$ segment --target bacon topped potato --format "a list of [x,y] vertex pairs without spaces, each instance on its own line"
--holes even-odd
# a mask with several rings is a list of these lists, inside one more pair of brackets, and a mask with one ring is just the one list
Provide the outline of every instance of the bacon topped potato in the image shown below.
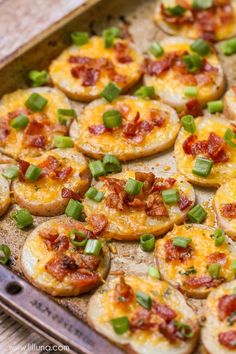
[[[121,160],[129,160],[153,154],[167,149],[172,146],[177,135],[180,127],[178,116],[174,110],[166,105],[153,100],[145,100],[137,97],[127,96],[121,96],[110,104],[103,99],[97,100],[89,104],[78,119],[71,124],[70,135],[74,140],[76,145],[80,151],[94,158],[99,158],[106,154],[114,154]],[[119,126],[112,128],[107,128],[104,122],[103,116],[112,110],[115,111],[120,118]]]
[[161,0],[158,5],[154,18],[157,25],[165,32],[172,35],[178,35],[189,38],[195,39],[202,37],[210,41],[219,41],[234,36],[236,33],[236,4],[234,0],[212,0],[208,1],[200,0]]

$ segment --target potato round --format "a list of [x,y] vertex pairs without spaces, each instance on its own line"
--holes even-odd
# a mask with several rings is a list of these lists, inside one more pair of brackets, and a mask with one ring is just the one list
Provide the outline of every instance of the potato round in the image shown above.
[[[99,279],[95,282],[90,282],[85,273],[85,275],[75,281],[75,279],[71,278],[71,273],[64,276],[63,280],[59,280],[47,270],[47,263],[52,260],[56,253],[60,253],[53,249],[48,249],[45,241],[41,236],[45,234],[56,233],[60,236],[68,237],[69,231],[76,229],[85,232],[86,224],[80,222],[66,217],[61,217],[52,219],[41,224],[29,235],[24,244],[21,255],[21,263],[23,272],[27,279],[35,286],[53,296],[77,296],[83,293],[88,292],[98,286],[108,273],[110,262],[110,255],[107,246],[103,245],[102,252],[102,256],[96,272],[99,276]],[[63,254],[67,256],[75,255],[76,249],[70,244],[68,249]]]
[[[189,205],[183,212],[179,209],[178,205],[166,205],[169,216],[155,217],[147,215],[144,210],[132,207],[125,207],[122,211],[114,208],[110,208],[106,203],[106,198],[108,194],[108,188],[104,181],[99,181],[94,186],[96,189],[105,193],[105,197],[102,201],[98,203],[85,197],[83,202],[85,214],[88,216],[101,212],[105,214],[108,220],[108,224],[104,233],[104,237],[122,240],[135,240],[139,239],[140,235],[144,233],[150,233],[156,235],[160,235],[172,228],[174,224],[183,222],[190,207]],[[188,199],[192,202],[191,205],[193,205],[195,200],[195,195],[193,187],[182,178],[183,177],[178,176],[173,187],[185,194]],[[135,178],[135,171],[126,171],[119,174],[113,175],[110,177],[113,178],[122,179],[126,181],[129,178]]]
[[[200,26],[195,22],[184,24],[174,24],[166,22],[161,12],[161,6],[164,5],[164,7],[173,7],[177,5],[179,1],[173,0],[161,0],[158,4],[154,17],[155,23],[165,32],[171,35],[179,35],[183,37],[189,38],[196,39],[202,36],[201,26]],[[215,41],[219,41],[227,38],[232,37],[236,34],[236,5],[234,1],[231,2],[233,9],[234,19],[229,23],[224,23],[224,25],[221,25],[216,29],[214,37]],[[192,0],[186,0],[182,3],[185,4],[191,8]],[[215,12],[214,17],[214,21],[215,19],[217,23],[217,16]]]
[[180,292],[168,285],[168,283],[141,276],[130,275],[125,277],[125,283],[132,287],[132,292],[141,291],[150,296],[152,300],[167,306],[177,313],[176,320],[191,325],[195,332],[194,336],[190,339],[182,341],[178,340],[172,343],[157,330],[153,331],[140,329],[135,331],[129,331],[121,335],[116,334],[112,326],[110,321],[114,318],[125,316],[131,321],[134,314],[140,311],[146,312],[133,298],[132,303],[118,303],[114,298],[114,292],[115,286],[119,283],[119,279],[116,278],[107,282],[90,298],[88,309],[88,319],[90,324],[93,328],[112,341],[129,353],[138,354],[152,354],[156,353],[165,354],[187,354],[192,352],[196,344],[198,336],[198,326],[195,314],[191,308],[187,305],[183,296]]
[[[5,138],[1,140],[0,147],[0,151],[7,155],[16,159],[25,155],[35,156],[40,154],[43,150],[47,150],[53,147],[54,135],[65,135],[67,128],[58,123],[57,112],[58,108],[68,109],[72,109],[68,99],[62,92],[57,89],[48,87],[40,87],[35,88],[22,90],[18,90],[12,93],[4,95],[0,102],[0,130],[2,129],[9,130],[9,134],[7,134]],[[37,93],[47,99],[48,102],[43,111],[34,113],[28,110],[25,105],[26,101],[32,93]],[[29,137],[35,136],[44,136],[46,140],[44,147],[36,147],[27,142],[27,137],[24,132],[31,123],[36,121],[42,123],[44,127],[43,132],[39,131],[39,126],[32,127]],[[26,128],[18,130],[10,126],[11,116],[15,117],[21,113],[27,115],[30,121],[30,122]]]
[[236,86],[233,86],[225,93],[224,98],[224,113],[225,117],[229,119],[234,120],[236,119]]
[[[100,158],[106,154],[114,154],[121,160],[129,160],[151,155],[167,149],[172,146],[177,135],[180,127],[179,119],[175,111],[166,105],[153,100],[145,100],[130,96],[118,97],[111,105],[103,99],[97,100],[89,104],[78,119],[78,121],[74,121],[71,126],[70,134],[79,150],[89,156],[95,158]],[[151,122],[151,112],[157,112],[157,117],[165,117],[163,125],[159,126],[155,126],[149,131],[147,131],[141,141],[137,141],[135,138],[131,139],[123,135],[123,127],[112,129],[112,131],[106,131],[101,134],[90,133],[90,127],[103,125],[103,113],[111,109],[118,110],[123,107],[128,110],[128,115],[123,119],[123,125],[133,121],[138,112],[142,121]]]
[[48,216],[53,216],[63,214],[68,202],[68,198],[62,198],[61,193],[63,187],[67,188],[82,195],[87,189],[91,181],[91,177],[88,166],[88,163],[84,156],[71,147],[66,149],[54,149],[47,152],[38,157],[25,157],[24,160],[37,166],[47,160],[48,157],[56,158],[62,165],[62,169],[65,169],[71,166],[72,170],[67,179],[61,180],[55,177],[53,173],[39,178],[38,180],[34,181],[18,179],[14,180],[12,184],[12,189],[14,194],[15,202],[21,206],[28,209],[33,215]]
[[235,346],[230,349],[220,344],[218,337],[219,334],[229,331],[236,331],[236,324],[235,322],[230,325],[227,321],[227,318],[223,320],[220,320],[218,314],[218,307],[219,301],[222,297],[231,295],[235,294],[236,280],[226,283],[225,283],[220,286],[215,290],[211,292],[206,301],[204,307],[204,311],[206,318],[201,334],[202,341],[206,350],[210,354],[229,354],[235,352]]
[[[225,162],[214,163],[210,173],[207,177],[203,177],[195,175],[191,172],[195,163],[196,157],[190,154],[186,154],[183,148],[183,143],[189,138],[191,134],[186,131],[183,127],[180,131],[175,144],[175,154],[177,167],[178,171],[182,173],[188,180],[195,184],[203,186],[216,187],[233,178],[236,177],[236,149],[226,144],[225,143],[224,150],[228,154],[229,160]],[[207,140],[210,133],[214,133],[223,138],[225,132],[228,128],[232,128],[232,122],[226,119],[225,120],[223,114],[218,116],[207,116],[195,119],[196,130],[193,134],[197,136],[197,141]]]
[[[179,110],[182,110],[187,102],[194,98],[196,98],[203,106],[209,101],[217,99],[223,94],[225,87],[225,80],[223,70],[216,54],[212,53],[205,57],[206,61],[218,70],[214,73],[214,79],[209,82],[200,81],[196,83],[192,84],[192,76],[197,79],[197,74],[189,75],[193,73],[183,74],[177,70],[172,66],[168,69],[158,75],[149,75],[147,72],[144,77],[144,81],[147,86],[153,86],[157,95],[160,97],[163,102]],[[191,53],[190,46],[193,41],[179,37],[168,37],[161,41],[160,44],[164,50],[164,54],[157,58],[150,54],[150,59],[155,60],[156,62],[164,60],[166,54],[177,52],[186,52]],[[186,86],[193,86],[197,88],[197,97],[186,97],[184,93]]]
[[[70,98],[83,101],[90,101],[96,98],[98,98],[105,87],[110,81],[114,81],[123,91],[125,91],[136,83],[140,78],[142,73],[141,69],[142,59],[141,55],[137,51],[132,43],[127,40],[116,40],[116,42],[127,47],[127,55],[131,58],[123,62],[118,61],[114,46],[110,48],[105,48],[103,38],[94,36],[90,38],[89,42],[81,47],[73,45],[62,52],[60,56],[52,62],[49,68],[49,72],[54,85],[66,93]],[[78,63],[70,63],[69,61],[70,57],[89,58],[100,60],[109,60],[111,65],[113,64],[116,74],[111,76],[111,71],[105,68],[101,69],[99,76],[95,83],[91,84],[87,83],[83,85],[83,79],[72,76],[71,71],[72,68],[78,67]],[[95,65],[90,65],[93,70]]]
[[[162,278],[185,293],[188,296],[198,298],[205,298],[213,288],[220,284],[221,282],[233,280],[235,275],[231,268],[231,264],[236,256],[236,248],[233,242],[226,236],[226,242],[219,246],[215,246],[215,241],[213,236],[214,232],[214,228],[203,225],[193,224],[189,225],[178,225],[163,238],[156,241],[155,252],[156,259]],[[205,285],[198,286],[192,284],[192,279],[205,276],[210,277],[207,268],[209,264],[217,263],[221,264],[219,279],[214,279],[215,283],[205,281]],[[190,248],[186,248],[185,255],[180,253],[180,248],[173,247],[173,239],[178,236],[191,238]],[[178,252],[176,256],[173,254],[177,250]],[[222,257],[225,261],[223,262]]]
[[[6,178],[0,174],[0,216],[2,216],[6,211],[11,203],[10,192],[10,184]],[[8,167],[8,165],[1,165],[1,171]]]

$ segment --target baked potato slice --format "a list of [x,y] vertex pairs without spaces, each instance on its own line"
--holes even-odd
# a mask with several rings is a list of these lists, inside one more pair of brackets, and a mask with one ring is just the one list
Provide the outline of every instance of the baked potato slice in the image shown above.
[[7,168],[7,165],[0,165],[0,204],[0,216],[2,216],[7,210],[11,203],[10,192],[10,183],[1,173],[4,172],[4,169]]
[[234,120],[236,119],[236,86],[233,86],[225,93],[223,103],[224,101],[224,113],[225,117],[229,119]]

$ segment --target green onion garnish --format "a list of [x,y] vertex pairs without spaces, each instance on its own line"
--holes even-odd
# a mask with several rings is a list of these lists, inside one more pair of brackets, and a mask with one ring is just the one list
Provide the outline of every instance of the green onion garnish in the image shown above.
[[163,201],[167,204],[176,204],[179,200],[179,191],[176,189],[166,189],[168,190],[164,190],[162,191],[162,195]]
[[116,172],[120,172],[122,171],[122,167],[120,162],[118,158],[115,155],[107,154],[105,155],[104,155],[102,163],[103,163],[104,168],[107,174],[108,173]]
[[26,209],[23,208],[13,213],[11,217],[15,221],[18,228],[23,229],[28,226],[32,225],[33,223],[33,218],[29,211]]
[[141,291],[137,291],[136,294],[136,301],[143,307],[147,309],[150,309],[152,305],[152,300],[150,296],[146,294]]
[[164,54],[164,50],[163,47],[161,47],[160,43],[156,42],[153,42],[151,45],[150,50],[149,48],[150,53],[154,55],[155,57],[159,57],[163,55]]
[[155,237],[151,234],[144,234],[140,236],[140,246],[143,251],[148,252],[153,251],[155,244]]
[[186,11],[187,10],[183,7],[179,5],[177,5],[173,7],[168,7],[164,9],[171,14],[173,16],[182,16]]
[[224,55],[230,56],[231,55],[235,53],[236,53],[236,38],[231,38],[233,39],[230,39],[226,41],[222,44],[220,48]]
[[104,198],[104,193],[100,191],[99,191],[95,188],[94,187],[90,187],[86,193],[85,196],[89,199],[94,201],[99,202]]
[[207,269],[208,271],[208,272],[212,278],[217,279],[219,277],[221,266],[219,263],[213,263],[209,265]]
[[198,176],[205,177],[209,176],[210,173],[213,166],[213,161],[203,157],[197,157],[197,158],[193,167],[192,172],[194,174]]
[[198,72],[201,68],[202,64],[202,60],[200,56],[197,54],[193,54],[189,55],[184,55],[182,59],[185,65],[187,70],[192,73]]
[[142,86],[137,90],[135,92],[135,96],[139,97],[140,98],[145,99],[153,97],[155,95],[155,91],[153,86]]
[[21,114],[19,115],[11,121],[10,125],[15,129],[19,130],[24,128],[28,125],[29,121],[29,118],[25,115]]
[[106,175],[106,172],[104,168],[103,163],[99,160],[95,161],[93,161],[89,163],[89,166],[92,176],[96,179],[101,176]]
[[110,82],[104,89],[101,94],[101,96],[105,98],[110,103],[118,97],[121,92],[121,89],[112,82]]
[[191,243],[192,239],[187,237],[179,236],[173,238],[173,245],[178,247],[185,248]]
[[48,102],[49,101],[42,96],[37,93],[32,93],[29,97],[25,103],[25,106],[31,110],[31,111],[35,112],[39,112],[43,111],[43,110],[46,106]]
[[0,256],[0,263],[2,264],[6,264],[8,261],[11,253],[9,247],[7,245],[4,244],[0,245],[0,252],[4,254]]
[[112,28],[105,29],[102,34],[103,35],[104,43],[105,48],[109,48],[112,47],[115,40],[115,39],[120,37],[121,36],[121,32],[119,28],[115,27],[110,27]]
[[122,124],[122,120],[121,113],[117,110],[107,110],[103,115],[103,122],[107,129],[108,128],[113,128],[120,127]]
[[87,32],[72,32],[70,35],[72,42],[76,45],[81,46],[87,43],[88,43],[89,39],[89,33]]
[[32,82],[32,86],[35,87],[41,86],[47,83],[49,79],[49,76],[47,71],[45,70],[37,71],[39,70],[32,70],[28,73],[28,77]]
[[128,317],[124,316],[123,317],[115,318],[111,320],[112,327],[116,334],[121,335],[128,331],[129,329],[129,322]]
[[101,240],[89,239],[86,244],[84,251],[85,254],[89,254],[91,255],[98,256],[101,250],[102,246],[102,244]]
[[189,86],[185,87],[184,91],[184,95],[187,97],[196,97],[198,93],[198,91],[197,87],[192,86]]
[[149,267],[148,271],[148,275],[153,278],[156,279],[160,279],[160,275],[159,271],[156,267],[150,266],[152,267]]
[[130,178],[128,178],[128,179],[125,186],[125,191],[129,194],[134,195],[138,195],[142,191],[143,183],[143,182]]
[[82,212],[84,207],[83,206],[79,201],[72,199],[70,199],[65,211],[65,213],[67,216],[77,220],[80,219],[81,215]]
[[211,48],[205,40],[201,38],[200,38],[196,40],[190,45],[191,50],[195,52],[199,55],[202,56],[206,56],[211,53]]
[[202,206],[198,204],[199,205],[194,206],[188,213],[187,215],[189,220],[194,223],[199,223],[199,224],[203,221],[204,221],[207,215],[207,213]]
[[221,100],[217,100],[219,101],[212,101],[207,103],[207,107],[209,112],[211,113],[222,112],[223,108],[223,101]]
[[231,264],[231,270],[234,272],[236,272],[236,260],[233,260]]
[[77,116],[76,111],[73,109],[62,109],[62,108],[57,110],[57,118],[60,124],[65,125],[66,125],[70,117],[71,118],[76,118]]
[[18,177],[19,171],[19,167],[17,166],[10,166],[4,170],[2,174],[5,178],[13,180],[11,179],[13,179],[17,177]]
[[[77,247],[83,247],[85,246],[87,241],[87,237],[86,233],[81,232],[76,229],[72,229],[74,230],[69,231],[69,238],[72,244]],[[78,237],[83,239],[82,241],[78,241]]]
[[33,164],[30,164],[30,165],[27,169],[25,173],[26,180],[27,179],[33,181],[37,180],[39,177],[41,173],[42,169],[38,167]]
[[192,3],[192,5],[193,9],[202,10],[210,8],[213,6],[213,0],[193,0]]
[[224,139],[226,143],[230,146],[235,148],[236,147],[236,143],[232,140],[236,139],[236,135],[233,131],[232,129],[228,128],[225,133],[224,135]]
[[56,135],[54,139],[54,146],[58,148],[69,148],[73,147],[74,144],[72,139],[68,136]]
[[183,338],[192,338],[194,334],[194,332],[191,326],[188,325],[177,321],[174,322],[176,329],[177,327],[179,331]]
[[196,131],[196,127],[194,119],[195,118],[191,115],[186,115],[181,118],[181,123],[184,128],[187,132],[194,133]]
[[218,228],[216,229],[215,230],[213,236],[215,240],[215,246],[220,246],[225,242],[225,238],[224,231],[222,229]]

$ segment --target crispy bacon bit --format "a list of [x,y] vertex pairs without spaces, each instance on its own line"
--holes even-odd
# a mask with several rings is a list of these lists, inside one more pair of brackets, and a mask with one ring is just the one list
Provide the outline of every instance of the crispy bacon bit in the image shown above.
[[100,75],[100,71],[97,69],[90,68],[77,66],[72,68],[71,69],[71,73],[74,78],[80,78],[82,81],[82,85],[86,87],[89,86],[94,86],[98,80]]
[[236,203],[227,203],[229,204],[225,204],[221,205],[221,212],[224,217],[232,219],[236,218]]
[[126,303],[130,302],[133,298],[134,294],[133,293],[132,287],[126,283],[124,277],[122,276],[120,276],[120,282],[117,284],[116,285],[114,291],[114,301],[120,303]]
[[208,288],[212,287],[216,287],[221,284],[224,280],[223,278],[217,279],[212,279],[210,276],[206,275],[194,275],[186,278],[184,284],[186,287],[193,288],[205,287]]
[[90,255],[80,254],[82,253],[77,253],[72,255],[77,265],[80,269],[88,269],[89,271],[93,271],[97,270],[99,264],[101,259],[99,256]]
[[172,178],[167,178],[157,177],[153,186],[153,191],[159,191],[159,192],[164,190],[172,188],[172,186],[176,183],[176,179]]
[[179,200],[178,202],[178,206],[181,211],[185,210],[187,208],[192,205],[193,202],[187,198],[185,194],[181,193],[180,194]]
[[175,260],[178,260],[183,262],[188,259],[192,257],[193,253],[193,249],[190,245],[185,248],[180,247],[176,246],[173,245],[173,241],[170,239],[168,239],[165,244],[165,260],[168,262]]
[[224,253],[220,252],[217,252],[209,254],[206,258],[207,263],[209,264],[214,263],[218,263],[222,265],[222,266],[226,264],[227,260],[226,255]]
[[53,156],[51,155],[49,155],[43,162],[38,165],[42,170],[41,175],[44,176],[49,176],[49,177],[54,179],[54,178],[59,180],[62,181],[66,180],[70,175],[72,172],[72,168],[69,166],[65,168],[62,168],[62,165],[60,161]]
[[45,267],[47,271],[48,272],[57,279],[57,280],[62,281],[66,275],[70,274],[76,271],[78,268],[74,259],[73,258],[66,255],[56,254],[46,265]]
[[100,214],[94,214],[89,216],[86,220],[88,223],[89,224],[92,226],[94,236],[95,235],[99,235],[103,232],[106,227],[108,223],[108,219],[107,218],[103,213],[98,213]]
[[71,166],[69,166],[59,171],[57,171],[55,172],[56,176],[56,180],[57,179],[61,181],[64,181],[65,180],[71,175],[72,171],[73,171]]
[[151,184],[153,184],[155,180],[155,175],[151,172],[135,172],[135,179],[139,181],[144,182],[144,183],[147,182]]
[[173,320],[177,315],[175,311],[173,310],[168,306],[164,304],[158,303],[155,301],[154,301],[152,306],[155,313],[163,319],[167,323]]
[[5,119],[0,121],[0,143],[3,143],[4,141],[10,133],[10,129],[7,121]]
[[224,139],[223,139],[213,132],[212,131],[209,135],[208,140],[208,154],[214,159],[220,152],[225,146],[225,142]]
[[150,112],[150,118],[152,122],[155,125],[153,126],[162,127],[165,123],[167,115],[165,111],[161,112],[159,110],[155,109],[151,109]]
[[34,119],[29,122],[24,131],[24,141],[25,145],[41,148],[45,147],[46,143],[46,139],[44,129],[44,124]]
[[151,311],[148,310],[144,308],[141,308],[137,311],[136,311],[131,319],[130,324],[131,330],[134,331],[139,329],[140,330],[147,330],[151,328],[152,328],[153,324],[151,322]]
[[229,349],[235,349],[236,347],[236,330],[232,330],[228,331],[219,333],[218,337],[220,344],[224,346]]
[[71,283],[76,286],[78,285],[80,287],[81,291],[85,292],[92,289],[93,288],[100,282],[100,278],[98,273],[95,273],[87,271],[84,269],[79,270],[71,274],[70,279]]
[[24,160],[19,159],[18,163],[19,163],[20,174],[23,175],[25,175],[26,171],[30,165],[30,163]]
[[168,217],[168,211],[164,203],[163,202],[161,195],[158,191],[156,191],[149,195],[148,196],[146,202],[145,211],[148,216],[155,217]]
[[176,328],[173,322],[168,323],[164,322],[161,322],[159,326],[159,330],[161,334],[171,342],[175,342],[177,339],[176,332]]
[[153,60],[149,58],[145,58],[144,63],[144,67],[146,74],[153,76],[157,76],[161,74],[169,69],[173,66],[176,61],[176,60],[178,57],[176,53],[170,52],[172,53],[169,53],[165,54],[163,58],[159,60]]
[[200,102],[196,99],[191,99],[193,100],[189,100],[186,104],[186,110],[184,114],[188,114],[193,116],[194,117],[198,117],[203,115],[203,111]]
[[127,118],[128,115],[130,111],[130,107],[127,105],[122,103],[118,103],[117,108],[117,110],[121,113],[122,117],[123,118]]
[[218,304],[218,315],[220,320],[222,321],[227,317],[233,312],[236,311],[236,295],[234,294],[230,295],[225,295],[220,298]]
[[62,198],[67,198],[76,200],[81,201],[82,198],[79,193],[72,191],[72,190],[65,187],[63,187],[61,193]]
[[30,111],[28,109],[24,108],[19,108],[19,109],[9,112],[8,111],[8,116],[9,120],[11,120],[18,116],[18,115],[22,114],[26,115],[30,114]]
[[109,132],[113,130],[109,129],[107,129],[104,124],[97,124],[95,125],[95,124],[88,127],[90,128],[88,128],[90,133],[95,135],[99,135],[109,131]]
[[116,42],[118,43],[115,43],[114,48],[116,52],[116,58],[119,63],[124,64],[130,63],[134,61],[133,60],[129,53],[130,51],[129,47],[127,43],[120,42]]
[[28,136],[28,137],[26,141],[27,145],[30,146],[40,148],[44,148],[46,144],[46,140],[45,136]]

